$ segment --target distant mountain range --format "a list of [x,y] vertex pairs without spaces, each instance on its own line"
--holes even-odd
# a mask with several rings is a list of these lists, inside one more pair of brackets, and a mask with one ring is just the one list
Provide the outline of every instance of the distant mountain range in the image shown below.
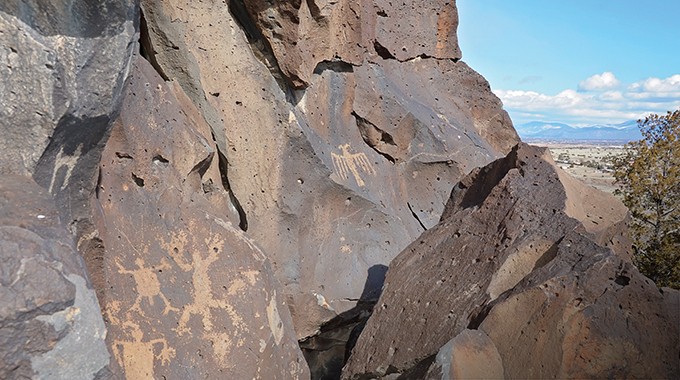
[[586,127],[573,127],[569,125],[561,123],[551,123],[536,121],[523,124],[515,127],[520,137],[524,139],[563,139],[586,140],[620,140],[633,141],[640,140],[642,137],[637,125],[636,119],[618,124],[595,125]]

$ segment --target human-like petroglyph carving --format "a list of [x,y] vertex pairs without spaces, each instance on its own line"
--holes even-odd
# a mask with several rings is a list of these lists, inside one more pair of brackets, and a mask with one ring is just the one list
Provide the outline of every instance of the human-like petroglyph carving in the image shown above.
[[219,257],[219,252],[223,251],[224,242],[219,235],[215,235],[210,234],[212,237],[205,242],[207,246],[216,248],[207,250],[210,253],[205,258],[200,252],[196,251],[192,252],[192,260],[191,264],[193,269],[192,278],[192,282],[194,289],[192,296],[193,302],[184,307],[176,329],[177,332],[181,335],[191,330],[187,325],[192,315],[201,315],[204,329],[208,332],[212,330],[213,326],[213,317],[211,309],[221,309],[226,310],[232,320],[232,325],[241,331],[246,328],[242,317],[235,311],[234,307],[223,300],[215,298],[212,289],[212,281],[209,272],[211,266]]
[[342,151],[342,156],[331,151],[332,160],[335,172],[344,180],[348,179],[349,172],[353,175],[356,181],[359,186],[365,186],[365,183],[360,176],[358,168],[371,175],[376,175],[376,171],[372,166],[365,153],[361,152],[357,153],[349,153],[350,144],[344,144],[337,147]]
[[[132,379],[150,379],[154,371],[154,360],[160,360],[163,365],[168,364],[176,355],[176,350],[168,346],[166,339],[162,338],[153,339],[146,342],[143,341],[144,333],[137,324],[127,321],[122,326],[132,329],[130,335],[133,340],[129,341],[117,341],[113,344],[114,352],[117,361],[123,366],[127,378]],[[163,346],[157,356],[154,352],[154,347],[159,345]]]
[[169,311],[174,311],[179,312],[179,309],[172,307],[169,301],[161,291],[159,283],[155,270],[171,269],[171,266],[164,260],[161,265],[154,268],[149,268],[145,267],[145,262],[140,258],[136,258],[135,263],[140,269],[132,270],[125,269],[118,261],[116,264],[121,274],[131,274],[136,282],[137,298],[130,310],[134,310],[143,315],[144,313],[141,307],[142,300],[146,298],[151,305],[154,305],[154,297],[158,296],[163,300],[165,307],[163,315],[167,315]]

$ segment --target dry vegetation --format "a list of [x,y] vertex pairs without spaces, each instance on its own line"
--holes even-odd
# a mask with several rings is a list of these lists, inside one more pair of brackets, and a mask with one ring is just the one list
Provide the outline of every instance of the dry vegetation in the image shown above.
[[623,151],[624,141],[593,141],[571,140],[527,140],[527,142],[535,145],[548,147],[557,165],[576,178],[585,183],[599,190],[612,194],[617,187],[614,183],[614,178],[607,157],[611,156],[620,155]]

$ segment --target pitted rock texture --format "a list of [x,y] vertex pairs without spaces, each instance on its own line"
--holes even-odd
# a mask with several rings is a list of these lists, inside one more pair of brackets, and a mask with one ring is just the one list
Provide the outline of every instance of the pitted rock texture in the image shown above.
[[430,57],[455,61],[461,58],[457,37],[458,15],[454,0],[431,0],[425,1],[409,0],[398,2],[390,2],[385,0],[337,1],[318,0],[269,2],[264,0],[237,0],[253,19],[258,32],[265,38],[277,60],[284,76],[296,88],[305,88],[313,83],[312,74],[318,64],[324,61],[338,61],[357,66],[366,58],[396,59],[402,62],[419,57]]
[[2,175],[11,173],[29,176],[52,194],[68,230],[79,236],[89,220],[89,200],[94,190],[100,156],[113,120],[120,105],[120,99],[137,44],[139,16],[139,2],[135,0],[78,0],[66,2],[6,0],[0,3],[0,61],[8,63],[0,65],[0,169]]
[[86,273],[84,263],[76,251],[70,235],[63,227],[59,214],[49,193],[27,177],[10,174],[0,175],[0,260],[2,271],[0,275],[0,379],[42,378],[47,379],[104,379],[112,375],[109,366],[110,356],[105,343],[106,330],[94,291]]
[[[190,103],[180,103],[173,91],[145,60],[139,59],[131,74],[131,81],[120,115],[103,154],[95,207],[100,213],[97,219],[98,232],[106,250],[103,261],[104,287],[104,314],[109,330],[107,342],[117,362],[116,375],[128,379],[185,377],[251,379],[304,379],[309,377],[308,369],[297,343],[284,296],[265,255],[256,243],[227,218],[228,195],[210,172],[218,160],[214,144],[199,132],[206,125],[194,127],[191,120],[199,114]],[[227,198],[220,202],[211,202],[211,196]]]
[[[439,224],[426,232],[393,260],[388,271],[383,292],[343,372],[343,378],[379,377],[411,370],[426,359],[431,358],[448,342],[466,329],[475,329],[508,291],[515,289],[549,263],[555,264],[560,245],[567,235],[581,231],[584,240],[599,248],[589,237],[596,232],[588,225],[594,218],[599,222],[598,231],[618,230],[620,223],[628,218],[626,209],[612,196],[602,196],[595,208],[583,213],[573,211],[574,199],[590,190],[576,182],[565,186],[547,150],[520,144],[506,157],[475,170],[455,187]],[[603,247],[615,262],[619,271],[634,272],[621,256]],[[642,347],[653,341],[653,335],[631,337],[634,346]],[[611,313],[620,316],[635,314],[635,305],[629,305],[627,309],[612,307]],[[602,291],[615,285],[618,277],[610,275],[596,288]],[[653,287],[642,287],[643,297],[661,297]],[[595,248],[579,253],[587,258]],[[643,283],[645,279],[635,272],[636,279]],[[531,310],[526,312],[527,319],[535,315]],[[620,358],[620,365],[625,366],[627,361]],[[636,316],[641,323],[648,323],[643,318]],[[608,349],[599,346],[605,356]],[[577,287],[574,292],[585,291]],[[597,267],[600,263],[588,262]]]
[[456,1],[314,0],[261,1],[108,0],[56,2],[11,0],[0,2],[0,254],[0,378],[104,379],[197,378],[272,379],[338,378],[346,359],[344,378],[445,379],[472,377],[540,378],[679,377],[680,292],[656,288],[631,266],[627,211],[617,200],[584,186],[555,168],[546,151],[521,144],[509,118],[485,80],[459,59]]
[[635,267],[611,250],[598,245],[584,235],[572,231],[560,242],[555,260],[531,274],[495,304],[479,328],[487,333],[502,358],[505,378],[595,378],[680,379],[680,329],[672,322],[679,309],[673,310],[653,282],[640,274]]
[[[243,211],[248,233],[265,249],[290,301],[298,339],[313,335],[323,323],[358,306],[370,267],[385,265],[424,230],[435,225],[454,184],[468,172],[503,155],[519,140],[499,100],[491,93],[487,82],[463,63],[450,59],[430,59],[428,53],[407,62],[382,58],[373,51],[373,42],[357,46],[355,36],[369,19],[356,16],[367,12],[376,17],[373,3],[278,2],[269,6],[263,2],[189,3],[167,0],[146,0],[141,3],[149,40],[142,44],[155,67],[167,79],[176,79],[207,121],[226,161],[230,188]],[[315,25],[340,39],[315,38],[324,33],[294,37],[292,27],[306,18],[295,14],[318,13]],[[304,58],[304,90],[296,90],[288,82],[294,55]],[[285,51],[291,62],[279,56],[288,42],[304,49],[329,53],[298,53],[292,48]],[[284,34],[268,33],[264,21]],[[435,33],[437,26],[413,25]],[[338,28],[355,28],[346,38]]]

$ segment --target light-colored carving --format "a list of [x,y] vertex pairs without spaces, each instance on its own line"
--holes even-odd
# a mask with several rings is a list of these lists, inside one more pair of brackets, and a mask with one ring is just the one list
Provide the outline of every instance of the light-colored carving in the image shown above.
[[376,172],[373,168],[365,153],[361,152],[357,153],[350,153],[349,150],[350,144],[344,144],[337,147],[342,151],[342,156],[331,151],[332,160],[335,172],[344,180],[347,180],[349,174],[351,173],[359,186],[365,186],[365,183],[360,176],[358,168],[370,175],[376,175]]
[[[162,365],[169,363],[176,355],[176,351],[172,348],[168,346],[166,339],[162,338],[154,339],[143,343],[144,333],[137,324],[127,321],[122,326],[133,329],[130,334],[132,341],[115,341],[113,345],[115,358],[124,369],[127,379],[154,379],[154,360],[159,359]],[[154,353],[154,346],[159,344],[163,346],[158,357]]]
[[49,192],[52,193],[54,184],[56,180],[57,172],[64,166],[68,167],[65,175],[64,180],[60,188],[61,191],[68,185],[71,174],[76,164],[78,159],[81,155],[81,152],[83,144],[79,144],[73,154],[74,155],[64,155],[64,150],[63,146],[58,152],[54,162],[54,167],[50,184],[49,188]]
[[269,325],[271,332],[274,337],[276,345],[279,345],[283,336],[284,332],[283,327],[283,323],[280,317],[277,306],[276,296],[276,292],[274,292],[267,307],[266,308]]
[[211,279],[209,273],[210,266],[219,258],[219,252],[223,250],[224,242],[219,236],[211,234],[211,239],[206,241],[206,246],[218,248],[216,250],[210,249],[207,257],[203,258],[200,252],[194,251],[192,254],[192,265],[193,269],[192,282],[194,289],[192,296],[193,302],[183,308],[181,316],[176,331],[181,335],[189,331],[187,324],[192,315],[198,315],[202,316],[203,328],[208,332],[212,330],[213,326],[213,318],[211,309],[224,309],[229,315],[232,320],[232,325],[238,329],[247,330],[244,322],[242,318],[235,310],[232,305],[227,304],[224,300],[217,299],[213,296]]
[[162,264],[154,269],[145,267],[145,262],[140,258],[135,258],[135,264],[140,268],[135,270],[128,270],[122,266],[119,262],[115,262],[121,274],[131,274],[136,282],[137,298],[130,310],[135,310],[144,316],[144,312],[141,307],[141,302],[145,297],[151,305],[154,305],[154,297],[158,296],[163,300],[165,307],[163,315],[167,315],[169,311],[174,311],[179,312],[179,309],[172,307],[169,301],[161,291],[160,287],[160,283],[154,270],[163,269],[171,269],[171,267],[166,261],[162,261]]

